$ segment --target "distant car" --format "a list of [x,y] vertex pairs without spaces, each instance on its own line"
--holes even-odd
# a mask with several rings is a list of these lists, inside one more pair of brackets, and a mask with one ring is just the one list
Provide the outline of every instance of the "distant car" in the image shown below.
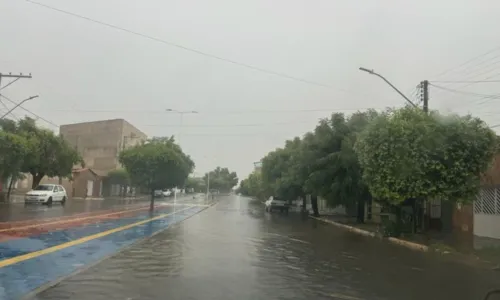
[[173,193],[169,190],[164,191],[162,193],[163,197],[170,197],[172,194]]
[[38,203],[50,205],[54,202],[59,202],[64,205],[67,199],[67,194],[65,189],[61,185],[49,184],[41,184],[32,190],[26,193],[25,198],[25,204],[32,203]]
[[154,192],[154,196],[157,197],[162,197],[163,195],[163,191],[161,190],[155,190]]
[[288,214],[289,206],[286,200],[280,200],[273,197],[270,197],[265,203],[265,209],[267,212],[271,212],[274,210],[278,210],[281,212],[287,212]]

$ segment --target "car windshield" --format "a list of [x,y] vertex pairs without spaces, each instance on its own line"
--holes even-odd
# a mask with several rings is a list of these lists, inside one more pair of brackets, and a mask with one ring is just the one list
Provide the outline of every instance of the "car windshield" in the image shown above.
[[40,185],[35,188],[32,190],[41,191],[52,191],[54,187],[55,186],[49,185]]

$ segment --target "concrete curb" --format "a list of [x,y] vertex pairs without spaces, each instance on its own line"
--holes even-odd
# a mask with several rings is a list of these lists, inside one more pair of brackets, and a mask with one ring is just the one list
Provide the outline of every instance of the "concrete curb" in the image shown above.
[[413,250],[425,252],[430,251],[428,246],[392,237],[384,238],[374,232],[364,230],[351,226],[332,221],[321,218],[311,216],[309,217],[320,221],[326,223],[333,225],[337,227],[345,229],[351,232],[365,236],[374,237],[379,237],[390,242]]

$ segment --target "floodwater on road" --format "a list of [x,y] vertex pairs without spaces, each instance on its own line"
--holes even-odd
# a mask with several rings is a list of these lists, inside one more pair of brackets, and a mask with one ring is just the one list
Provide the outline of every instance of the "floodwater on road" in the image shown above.
[[112,198],[101,200],[68,200],[66,204],[55,203],[50,206],[38,204],[30,204],[25,206],[24,203],[0,203],[0,222],[29,221],[40,219],[53,218],[67,216],[71,216],[77,214],[95,212],[106,210],[110,210],[121,209],[138,206],[144,206],[149,204],[149,199],[146,197],[137,199]]
[[201,299],[205,300],[246,299],[386,299],[394,300],[409,299],[444,299],[469,300],[482,299],[488,290],[500,287],[500,272],[465,265],[436,255],[416,252],[382,241],[357,235],[317,221],[294,214],[269,214],[264,212],[261,204],[244,197],[231,196],[220,199],[218,204],[82,272],[39,294],[36,299]]

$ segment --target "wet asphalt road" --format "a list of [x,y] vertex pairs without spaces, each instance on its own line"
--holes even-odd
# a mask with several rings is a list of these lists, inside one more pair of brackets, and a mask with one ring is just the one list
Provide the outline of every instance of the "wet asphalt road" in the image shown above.
[[37,299],[204,299],[230,300],[237,299],[411,299],[447,299],[468,300],[483,299],[485,292],[493,288],[500,288],[500,272],[470,266],[435,255],[416,252],[375,239],[359,236],[325,224],[293,214],[285,215],[264,213],[262,205],[243,197],[232,196],[219,199],[218,204],[91,268],[65,280],[55,287],[38,294]]
[[[26,206],[22,203],[0,203],[0,222],[6,222],[32,220],[68,216],[84,213],[96,212],[106,210],[117,210],[126,209],[131,207],[148,205],[149,201],[148,197],[141,197],[143,198],[134,199],[112,198],[101,200],[68,200],[66,204],[55,203],[50,207],[46,205],[36,204],[30,204]],[[163,199],[159,199],[158,201],[163,201]]]

